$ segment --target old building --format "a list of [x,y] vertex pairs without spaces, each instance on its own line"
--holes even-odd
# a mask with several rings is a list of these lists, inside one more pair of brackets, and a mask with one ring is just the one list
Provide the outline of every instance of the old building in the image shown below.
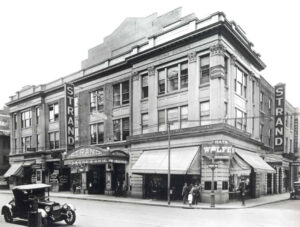
[[4,189],[8,185],[4,177],[5,172],[9,169],[9,158],[8,158],[10,151],[10,139],[9,120],[9,113],[7,108],[3,108],[5,109],[0,110],[0,188],[4,187]]
[[[170,159],[172,199],[180,199],[183,182],[201,184],[202,188],[201,195],[202,201],[209,201],[212,187],[216,189],[216,201],[220,203],[236,198],[238,185],[241,177],[246,177],[249,187],[249,197],[255,197],[284,190],[273,190],[279,186],[285,178],[283,167],[279,171],[267,157],[274,155],[272,132],[274,125],[271,116],[274,112],[274,101],[270,102],[271,109],[266,109],[268,100],[260,101],[260,95],[264,92],[272,101],[274,94],[273,88],[259,73],[266,67],[239,25],[227,19],[224,13],[218,12],[200,20],[193,14],[181,17],[181,7],[161,16],[155,14],[142,18],[128,18],[111,34],[105,38],[103,43],[89,50],[88,58],[82,62],[82,70],[44,85],[26,87],[13,96],[9,104],[12,121],[12,129],[10,162],[14,170],[23,169],[22,183],[33,182],[44,182],[52,184],[54,190],[69,190],[72,186],[80,186],[82,192],[106,194],[121,193],[137,197],[167,199],[168,146],[170,150]],[[66,105],[64,83],[73,83],[75,91],[75,149],[66,150]],[[282,152],[293,153],[293,149],[275,153],[282,162]],[[294,130],[289,130],[286,135],[289,144]],[[214,182],[212,185],[212,163],[216,168]],[[21,183],[21,178],[15,177],[13,184]],[[293,107],[288,104],[287,111],[293,114]],[[287,157],[285,161],[289,163],[291,159]]]

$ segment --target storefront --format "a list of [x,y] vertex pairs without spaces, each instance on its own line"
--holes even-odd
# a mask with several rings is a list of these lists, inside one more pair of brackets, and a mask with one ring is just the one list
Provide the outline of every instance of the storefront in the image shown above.
[[[143,152],[137,161],[132,167],[131,172],[142,176],[144,180],[143,189],[143,198],[162,199],[167,199],[167,185],[168,163],[168,149],[161,149],[159,150],[148,150]],[[198,184],[201,182],[200,163],[200,146],[193,146],[195,147],[172,148],[170,151],[170,169],[171,179],[170,192],[171,200],[181,199],[182,188],[185,182],[189,184]]]
[[70,168],[71,181],[69,189],[75,192],[85,193],[92,194],[98,194],[121,195],[128,187],[128,179],[127,175],[125,171],[125,167],[128,162],[129,155],[123,151],[118,150],[114,151],[107,150],[96,147],[82,147],[75,150],[66,157],[63,163]]

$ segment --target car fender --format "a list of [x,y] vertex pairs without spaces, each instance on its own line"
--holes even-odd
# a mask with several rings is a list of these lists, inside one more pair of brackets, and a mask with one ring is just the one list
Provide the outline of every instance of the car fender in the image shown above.
[[75,211],[76,210],[75,206],[71,204],[67,204],[70,210]]
[[3,214],[5,208],[6,209],[7,208],[10,212],[13,217],[12,210],[12,205],[10,204],[6,204],[2,207],[1,214]]
[[40,214],[41,212],[41,217],[44,218],[46,218],[48,216],[46,211],[43,209],[39,208],[38,211]]

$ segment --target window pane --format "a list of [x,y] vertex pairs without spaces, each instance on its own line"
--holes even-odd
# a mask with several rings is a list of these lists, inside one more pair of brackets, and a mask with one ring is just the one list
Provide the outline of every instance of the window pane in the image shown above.
[[123,82],[122,85],[122,104],[128,104],[129,102],[129,81],[125,81],[127,82]]
[[121,137],[120,139],[120,120],[114,120],[113,123],[113,131],[114,141],[120,141]]
[[208,101],[204,102],[201,102],[200,105],[200,124],[201,126],[210,124],[210,105]]
[[97,95],[97,110],[100,111],[104,111],[104,91],[105,90],[102,89],[98,90]]
[[171,67],[167,69],[168,86],[168,92],[169,92],[173,91],[178,90],[178,67],[177,65],[172,67]]
[[126,137],[129,136],[129,118],[125,118],[123,119],[122,120],[122,140],[126,140]]
[[209,82],[209,68],[210,60],[209,55],[204,56],[200,57],[200,84],[206,83]]
[[159,84],[158,90],[158,94],[164,94],[165,92],[165,80],[166,76],[164,68],[163,70],[158,71],[158,86]]
[[59,117],[59,108],[58,104],[55,104],[54,107],[54,121],[57,121]]
[[120,84],[116,84],[118,85],[114,85],[113,88],[113,106],[120,106]]
[[148,75],[143,75],[142,78],[142,98],[147,98],[148,96]]
[[238,68],[237,67],[237,71],[236,74],[237,72],[236,79],[237,77],[237,82],[240,82],[242,85],[243,81],[243,75],[242,71]]
[[181,89],[189,87],[188,86],[188,64],[186,63],[182,63],[181,66],[181,76],[180,81],[181,79],[180,83]]
[[91,135],[90,140],[91,140],[91,144],[96,144],[97,142],[97,136],[96,125],[94,124],[95,125],[91,125],[90,128],[90,137]]
[[148,131],[148,113],[144,114],[142,114],[142,120],[141,118],[142,122],[142,133],[147,133]]
[[162,111],[158,111],[158,117],[159,131],[164,131],[166,130],[165,117],[165,110],[160,110]]
[[171,130],[176,129],[180,128],[179,127],[178,112],[178,108],[171,108],[173,109],[168,109],[167,112],[167,118],[169,123],[171,124],[170,127]]
[[105,124],[101,123],[99,124],[98,125],[98,143],[103,143],[104,141],[104,125]]
[[90,94],[90,112],[92,112],[96,111],[96,91],[92,92]]

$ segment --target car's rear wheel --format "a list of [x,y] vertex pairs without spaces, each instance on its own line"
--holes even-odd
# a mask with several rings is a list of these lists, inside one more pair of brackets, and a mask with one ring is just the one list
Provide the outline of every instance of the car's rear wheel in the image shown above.
[[76,215],[74,211],[70,210],[69,209],[66,213],[66,217],[65,220],[66,224],[70,225],[74,225],[72,224],[74,223],[76,219]]
[[9,223],[12,223],[13,222],[13,218],[11,214],[11,213],[8,208],[6,208],[3,213],[5,221]]

